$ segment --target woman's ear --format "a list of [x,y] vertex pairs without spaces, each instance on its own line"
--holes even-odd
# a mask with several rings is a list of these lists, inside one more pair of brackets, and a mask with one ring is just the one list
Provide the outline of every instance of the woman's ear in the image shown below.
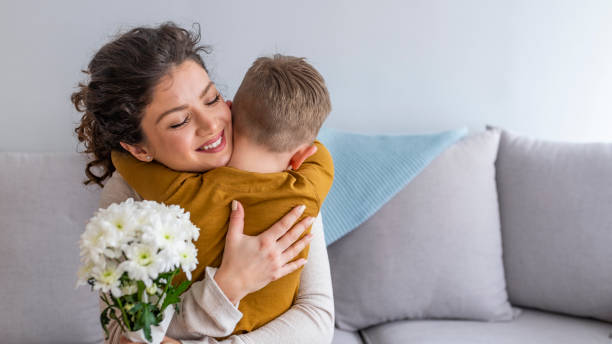
[[153,160],[153,156],[150,153],[146,148],[139,145],[133,145],[122,142],[120,142],[120,145],[133,156],[137,159],[144,162],[149,162]]
[[311,145],[304,145],[299,148],[298,149],[291,158],[290,161],[290,166],[293,170],[297,170],[306,159],[311,156],[315,153],[317,149],[315,145],[313,144]]

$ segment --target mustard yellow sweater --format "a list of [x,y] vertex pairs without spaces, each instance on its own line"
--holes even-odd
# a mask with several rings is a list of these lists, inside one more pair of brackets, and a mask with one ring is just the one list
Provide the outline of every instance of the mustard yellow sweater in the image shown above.
[[[132,188],[145,199],[181,206],[190,213],[192,222],[200,228],[200,235],[196,244],[198,251],[198,266],[192,273],[194,282],[203,279],[206,266],[218,267],[221,261],[229,219],[231,201],[235,199],[243,204],[245,212],[244,234],[256,235],[267,229],[294,207],[301,204],[307,205],[303,217],[309,216],[316,217],[333,181],[333,162],[328,150],[316,140],[317,152],[306,160],[298,170],[273,173],[256,173],[244,171],[229,167],[221,167],[202,173],[191,173],[174,171],[156,162],[147,163],[139,161],[126,153],[112,152],[112,160],[117,170]],[[232,334],[239,334],[251,331],[274,319],[289,309],[293,303],[298,291],[301,269],[294,272],[245,297],[240,301],[239,308],[243,315]],[[175,283],[179,283],[187,278],[183,273],[175,277]],[[295,258],[306,258],[308,254],[308,247]],[[309,232],[309,228],[303,235]]]

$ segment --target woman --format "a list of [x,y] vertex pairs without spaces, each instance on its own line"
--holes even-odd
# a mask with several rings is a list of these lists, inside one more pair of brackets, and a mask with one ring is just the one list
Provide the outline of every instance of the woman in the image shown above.
[[[194,34],[169,23],[155,28],[135,28],[102,47],[90,62],[87,72],[92,77],[88,85],[80,84],[80,90],[71,96],[78,111],[84,112],[80,125],[76,130],[80,141],[85,143],[85,153],[93,154],[94,160],[87,164],[86,171],[89,181],[101,185],[108,178],[102,193],[101,208],[131,197],[141,199],[114,171],[110,157],[111,151],[124,149],[142,161],[157,161],[175,170],[201,172],[227,164],[232,152],[231,102],[224,102],[208,75],[199,53],[207,50],[199,45],[199,32]],[[299,214],[296,208],[259,236],[242,236],[243,208],[239,205],[232,213],[222,263],[218,269],[207,267],[204,280],[194,282],[181,299],[181,315],[174,315],[164,343],[218,343],[213,337],[225,337],[231,332],[242,315],[237,308],[240,298],[299,268],[299,264],[289,262],[307,243],[307,239],[296,240],[307,225],[303,222],[293,225]],[[297,300],[293,307],[275,320],[252,332],[227,338],[220,343],[330,343],[333,331],[333,303],[329,267],[320,216],[310,230],[313,234],[308,261],[303,270]],[[120,335],[118,325],[113,322],[108,343],[131,343]],[[197,73],[178,73],[185,62],[201,66]],[[275,261],[276,257],[285,257],[280,261]]]

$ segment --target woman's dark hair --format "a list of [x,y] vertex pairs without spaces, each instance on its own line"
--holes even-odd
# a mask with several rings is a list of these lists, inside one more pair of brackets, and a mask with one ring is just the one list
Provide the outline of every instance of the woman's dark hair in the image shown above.
[[193,32],[179,27],[170,21],[157,27],[138,27],[120,35],[112,41],[104,45],[95,55],[84,72],[90,76],[89,83],[78,83],[79,90],[71,95],[71,100],[78,112],[84,112],[80,124],[75,130],[79,141],[83,143],[85,148],[84,153],[92,155],[94,160],[88,162],[85,171],[88,179],[83,184],[94,182],[103,187],[103,181],[109,177],[115,169],[111,160],[111,150],[123,150],[120,141],[130,144],[142,143],[144,136],[140,125],[144,109],[151,101],[153,89],[172,67],[177,66],[187,60],[193,60],[207,70],[199,52],[209,53],[208,47],[199,45],[200,37],[200,27],[195,23]]

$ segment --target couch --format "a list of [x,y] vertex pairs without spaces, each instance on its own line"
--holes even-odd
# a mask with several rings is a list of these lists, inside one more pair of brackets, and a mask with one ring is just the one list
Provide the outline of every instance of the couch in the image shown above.
[[[610,343],[612,324],[612,143],[583,144],[551,142],[523,137],[493,127],[465,138],[443,153],[367,221],[328,247],[334,290],[336,322],[333,344],[424,343],[428,344],[465,343],[552,343],[561,344]],[[79,261],[78,239],[87,220],[97,208],[100,190],[96,185],[82,186],[85,158],[78,153],[20,153],[0,152],[0,227],[3,233],[0,248],[0,295],[3,305],[0,315],[0,343],[102,343],[97,295],[84,287],[74,289]]]

